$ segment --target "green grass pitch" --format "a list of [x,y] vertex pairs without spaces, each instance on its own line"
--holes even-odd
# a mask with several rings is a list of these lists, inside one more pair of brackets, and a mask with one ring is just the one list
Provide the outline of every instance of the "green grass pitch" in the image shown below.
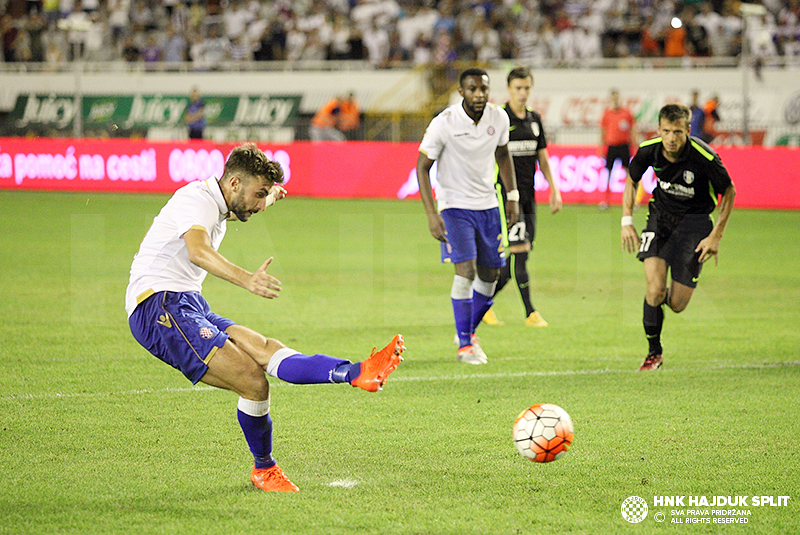
[[[437,534],[796,533],[800,522],[800,256],[800,213],[735,210],[722,243],[719,266],[707,265],[690,307],[682,314],[665,313],[663,368],[655,373],[636,372],[647,350],[640,319],[645,280],[640,262],[619,249],[619,211],[573,206],[552,217],[542,206],[532,270],[534,302],[551,327],[525,328],[521,302],[513,284],[497,297],[496,312],[507,325],[479,329],[490,364],[476,367],[456,363],[449,293],[453,267],[438,263],[438,244],[429,236],[420,202],[287,199],[245,224],[231,223],[221,253],[251,270],[273,255],[272,273],[284,283],[281,297],[271,302],[209,276],[203,291],[215,311],[306,352],[322,352],[359,360],[400,332],[406,337],[406,359],[381,392],[373,395],[344,385],[295,386],[271,379],[276,458],[302,493],[281,496],[257,491],[248,481],[252,459],[235,418],[236,395],[188,383],[181,374],[147,354],[129,334],[123,303],[131,259],[166,196],[0,192],[0,355],[0,534]],[[575,424],[575,443],[562,459],[543,466],[518,456],[511,439],[511,426],[519,411],[537,402],[553,402],[568,410]],[[744,524],[672,524],[674,507],[653,507],[654,496],[790,496],[786,507],[750,507]],[[628,496],[642,496],[651,510],[641,524],[626,523],[619,509]],[[643,209],[634,216],[640,229],[646,216]]]

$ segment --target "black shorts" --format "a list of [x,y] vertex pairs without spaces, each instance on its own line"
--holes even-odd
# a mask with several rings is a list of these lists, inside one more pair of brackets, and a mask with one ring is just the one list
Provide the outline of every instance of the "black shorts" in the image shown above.
[[628,144],[622,145],[613,145],[608,147],[606,159],[606,168],[611,170],[616,160],[620,158],[623,169],[628,169],[631,158],[630,152],[630,148]]
[[536,214],[536,205],[534,195],[521,195],[519,205],[520,214],[517,223],[508,229],[508,246],[528,244],[532,244],[535,238]]
[[643,262],[645,258],[658,257],[665,260],[670,269],[672,280],[692,288],[696,287],[703,266],[699,261],[699,253],[695,252],[697,245],[710,234],[713,227],[712,219],[707,214],[687,214],[676,223],[672,221],[659,221],[658,213],[651,207],[651,211],[648,217],[647,224],[641,235],[641,244],[637,257]]

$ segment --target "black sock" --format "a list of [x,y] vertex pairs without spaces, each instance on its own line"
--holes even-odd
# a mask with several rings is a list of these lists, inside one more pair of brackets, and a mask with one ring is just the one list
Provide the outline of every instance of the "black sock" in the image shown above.
[[653,306],[649,305],[645,298],[643,310],[643,320],[644,328],[649,344],[649,354],[662,354],[662,349],[660,339],[663,323],[664,315],[662,306]]
[[529,283],[530,285],[530,280],[526,265],[528,254],[526,251],[521,253],[514,253],[512,257],[514,265],[514,274],[519,291],[521,297],[526,311],[526,318],[535,311],[535,309],[531,301]]

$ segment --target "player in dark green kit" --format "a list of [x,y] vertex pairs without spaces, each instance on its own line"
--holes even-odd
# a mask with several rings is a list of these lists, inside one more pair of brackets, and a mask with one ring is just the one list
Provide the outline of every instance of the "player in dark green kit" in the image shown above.
[[[735,189],[727,170],[714,150],[698,138],[690,136],[690,110],[682,104],[668,104],[659,111],[658,136],[642,143],[631,162],[623,198],[623,210],[621,236],[623,250],[630,252],[638,251],[637,257],[644,262],[647,289],[643,312],[644,329],[649,343],[649,352],[640,370],[654,370],[662,365],[661,334],[664,316],[663,304],[677,312],[683,311],[690,301],[704,262],[713,257],[716,261],[721,239],[733,207]],[[639,238],[633,225],[633,209],[637,185],[648,167],[653,167],[657,181],[649,207],[647,225]],[[710,215],[719,203],[719,214],[715,224]],[[668,270],[671,276],[671,285],[667,287]]]
[[[503,108],[510,118],[510,131],[508,147],[513,159],[520,195],[520,215],[517,223],[508,229],[508,262],[501,272],[495,295],[514,277],[525,308],[526,326],[543,327],[548,325],[533,305],[530,296],[530,279],[526,266],[527,261],[535,236],[536,212],[534,181],[537,162],[550,187],[550,202],[551,214],[561,210],[562,204],[560,192],[552,177],[547,150],[547,144],[541,117],[526,105],[533,84],[532,75],[529,69],[520,67],[512,70],[507,77],[509,101]],[[497,325],[501,324],[491,308],[484,317],[485,323]],[[498,180],[498,184],[502,188],[502,181]],[[504,187],[502,191],[505,200]]]

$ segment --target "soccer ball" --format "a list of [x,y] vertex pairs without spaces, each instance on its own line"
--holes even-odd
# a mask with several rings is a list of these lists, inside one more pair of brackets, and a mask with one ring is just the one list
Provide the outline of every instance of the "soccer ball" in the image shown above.
[[574,429],[571,419],[565,410],[556,405],[548,403],[541,403],[532,406],[522,412],[515,421],[513,427],[513,436],[516,447],[521,455],[532,461],[539,462],[549,462],[558,459],[564,455],[573,441]]

